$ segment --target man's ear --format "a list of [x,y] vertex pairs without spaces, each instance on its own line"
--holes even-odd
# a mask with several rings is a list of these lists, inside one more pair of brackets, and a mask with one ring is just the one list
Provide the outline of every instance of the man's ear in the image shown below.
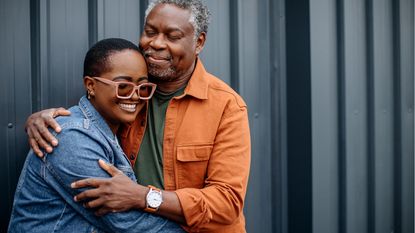
[[199,55],[203,49],[205,44],[206,38],[206,34],[205,32],[201,32],[196,41],[196,55]]

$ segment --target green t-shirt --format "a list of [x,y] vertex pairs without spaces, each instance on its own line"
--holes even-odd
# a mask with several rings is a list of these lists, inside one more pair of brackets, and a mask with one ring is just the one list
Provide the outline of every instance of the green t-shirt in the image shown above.
[[145,186],[151,185],[164,190],[163,165],[163,142],[166,110],[171,99],[176,96],[183,94],[185,87],[184,87],[175,92],[166,94],[156,91],[152,99],[150,100],[148,116],[148,121],[144,136],[142,141],[136,162],[134,166],[134,170],[138,183]]

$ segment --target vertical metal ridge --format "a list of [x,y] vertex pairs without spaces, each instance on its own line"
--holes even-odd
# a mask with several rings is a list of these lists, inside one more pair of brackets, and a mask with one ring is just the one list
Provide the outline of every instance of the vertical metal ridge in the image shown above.
[[42,104],[41,108],[46,106],[49,107],[51,103],[50,93],[53,88],[52,82],[49,80],[51,79],[50,74],[53,72],[51,71],[52,67],[48,64],[51,64],[51,48],[50,44],[52,40],[51,39],[51,13],[50,0],[45,0],[46,4],[46,28],[45,32],[46,42],[43,46],[45,47],[40,49],[45,50],[45,54],[41,56],[46,56],[44,63],[45,67],[44,73],[41,74],[43,83],[41,84],[45,83],[43,87],[45,90],[44,97],[46,98],[42,99]]
[[401,177],[402,165],[402,149],[401,145],[402,137],[402,108],[400,103],[402,99],[401,90],[401,75],[400,64],[401,66],[400,37],[401,32],[400,27],[400,1],[398,0],[396,1],[392,1],[392,8],[393,52],[393,72],[394,76],[393,89],[393,102],[394,116],[393,114],[394,122],[394,130],[393,134],[395,139],[393,143],[394,157],[394,191],[395,189],[394,196],[394,232],[398,233],[402,233],[402,181]]
[[40,67],[40,4],[38,0],[30,0],[30,40],[31,46],[30,44],[31,50],[31,75],[32,107],[32,112],[40,110],[41,102],[41,84],[40,80],[41,76]]
[[366,51],[367,73],[367,106],[368,110],[367,117],[367,134],[368,148],[367,146],[368,154],[368,168],[367,172],[368,182],[368,191],[367,195],[368,205],[368,233],[375,233],[375,212],[376,214],[375,205],[375,140],[375,120],[374,113],[375,109],[374,102],[374,57],[373,44],[374,40],[373,35],[373,0],[367,0],[365,5],[366,19]]
[[[281,228],[282,223],[280,222],[281,218],[281,201],[279,189],[281,188],[281,175],[278,173],[281,172],[280,167],[280,156],[274,157],[271,156],[271,193],[272,199],[271,203],[272,207],[271,217],[272,221],[271,226],[272,231],[276,233],[281,233]],[[272,47],[271,45],[272,41],[277,41],[275,25],[269,23],[269,29],[270,33],[269,48],[275,48],[270,50],[268,54],[267,54],[270,58],[270,70],[269,68],[270,76],[269,83],[271,88],[278,88],[277,82],[278,70],[276,66],[276,52],[280,49],[279,46]],[[278,133],[280,126],[278,122],[271,121],[271,125],[272,129],[270,133],[271,135],[270,141],[271,145],[271,154],[277,154],[280,146],[280,137]],[[271,107],[271,119],[275,119],[279,112],[279,103],[277,102],[279,93],[279,91],[271,92],[271,101],[270,99]],[[268,0],[267,2],[269,7],[268,11],[270,22],[275,22],[275,13],[274,9],[276,4],[273,0]]]
[[95,43],[97,42],[98,38],[98,5],[97,0],[88,0],[88,39],[89,47],[90,47]]
[[145,18],[145,12],[147,8],[148,4],[148,0],[140,0],[140,6],[139,4],[140,10],[140,21],[141,19],[140,23],[139,28],[140,26],[140,33],[142,33],[144,28]]
[[286,58],[287,84],[287,147],[289,155],[287,158],[288,196],[288,206],[289,210],[288,217],[288,227],[290,232],[312,232],[312,202],[313,198],[312,193],[312,143],[311,96],[311,74],[310,14],[309,1],[285,1],[286,17],[286,47],[287,51]]
[[[69,53],[70,47],[69,45],[65,45],[63,50],[63,55],[65,59],[63,63],[64,71],[63,75],[64,77],[64,86],[67,87],[69,86],[69,74],[68,76],[69,67],[68,62],[69,64]],[[65,1],[64,2],[64,9],[63,13],[64,23],[63,28],[64,26],[64,33],[67,34],[69,30],[69,25],[68,21],[70,16],[68,6],[68,0],[67,0]],[[64,106],[68,106],[69,90],[66,88],[62,90],[62,97],[64,101]],[[51,100],[53,95],[54,97],[54,90],[53,92],[51,88],[51,92],[50,94],[51,96],[50,98]]]
[[338,43],[337,48],[337,76],[338,80],[337,84],[338,98],[338,125],[339,129],[338,134],[338,159],[339,193],[338,203],[339,207],[338,220],[339,226],[338,233],[347,233],[347,189],[346,184],[347,180],[346,177],[347,173],[346,152],[346,107],[345,72],[345,53],[344,30],[344,0],[336,0],[336,22],[337,20],[336,34]]
[[272,154],[277,154],[280,156],[271,157],[272,169],[271,168],[272,175],[271,176],[272,188],[271,193],[273,198],[272,201],[272,232],[279,233],[287,233],[287,216],[288,212],[287,207],[287,193],[286,157],[287,155],[285,137],[286,116],[285,105],[286,101],[285,96],[285,69],[283,69],[285,61],[284,58],[285,54],[284,50],[285,46],[284,33],[285,32],[283,16],[284,12],[284,1],[277,1],[269,0],[269,6],[268,13],[270,18],[269,21],[275,24],[269,23],[270,33],[269,48],[274,48],[269,51],[270,61],[270,87],[277,91],[271,91],[271,119],[280,119],[276,121],[272,121],[271,139],[275,139],[271,143]]
[[230,7],[230,31],[231,29],[230,36],[230,41],[232,42],[230,48],[231,61],[230,62],[231,66],[230,71],[231,75],[230,80],[231,86],[235,91],[239,93],[240,89],[240,84],[239,61],[239,30],[238,9],[239,11],[238,4],[238,0],[231,0],[229,1]]

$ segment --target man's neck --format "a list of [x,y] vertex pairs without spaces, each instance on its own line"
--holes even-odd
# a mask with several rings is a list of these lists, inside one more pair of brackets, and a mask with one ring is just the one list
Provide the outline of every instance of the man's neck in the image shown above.
[[192,64],[192,69],[190,69],[185,73],[179,77],[173,80],[165,80],[155,79],[149,80],[152,82],[156,84],[157,84],[157,88],[160,92],[167,93],[172,93],[180,89],[187,84],[191,77],[193,73],[197,63],[197,59],[194,64],[193,66]]
[[187,84],[187,83],[191,77],[191,74],[188,74],[190,75],[180,77],[175,80],[170,81],[158,80],[151,81],[157,84],[157,90],[163,93],[172,93],[178,90]]

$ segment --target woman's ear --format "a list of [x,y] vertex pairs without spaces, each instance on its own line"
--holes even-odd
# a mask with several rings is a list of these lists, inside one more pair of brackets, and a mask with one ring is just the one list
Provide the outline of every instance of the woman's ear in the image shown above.
[[84,79],[84,85],[87,92],[87,95],[88,99],[89,99],[95,95],[94,91],[95,87],[95,80],[94,80],[89,76],[85,76]]

